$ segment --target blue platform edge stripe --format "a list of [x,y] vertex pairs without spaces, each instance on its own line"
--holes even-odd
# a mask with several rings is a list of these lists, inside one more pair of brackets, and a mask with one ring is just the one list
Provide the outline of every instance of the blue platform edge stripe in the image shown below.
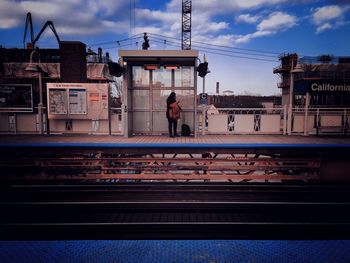
[[163,143],[159,143],[155,144],[151,143],[0,143],[0,148],[10,148],[23,147],[40,148],[51,147],[62,148],[66,147],[71,148],[160,148],[164,149],[169,148],[169,149],[180,148],[191,148],[195,149],[210,148],[221,148],[226,149],[241,148],[239,149],[262,148],[350,148],[350,144],[294,144],[287,144],[257,143],[228,144],[207,144],[185,143],[173,143],[169,144]]

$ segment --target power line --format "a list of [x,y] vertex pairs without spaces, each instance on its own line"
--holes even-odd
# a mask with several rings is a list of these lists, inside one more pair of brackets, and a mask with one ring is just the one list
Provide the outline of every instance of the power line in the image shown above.
[[[276,55],[271,55],[259,54],[255,54],[243,52],[237,51],[226,50],[215,48],[209,47],[205,47],[201,45],[191,45],[194,47],[203,48],[216,51],[224,52],[228,52],[238,54],[251,56],[255,56],[271,58],[276,58]],[[153,36],[152,38],[158,39],[164,41],[166,41],[170,43],[174,43],[178,44],[178,43],[171,41],[167,41],[167,40],[156,37]]]
[[[196,50],[200,51],[217,55],[220,55],[230,57],[245,59],[255,60],[259,61],[270,62],[278,62],[278,60],[272,60],[260,58],[249,57],[233,55],[221,53],[210,51],[209,51],[206,49],[198,49]],[[181,47],[181,45],[173,44],[166,43],[168,44],[168,45],[177,47]],[[164,43],[162,42],[157,40],[153,40],[154,42],[159,43]]]
[[[119,48],[121,47],[130,46],[135,44],[137,43],[128,43],[126,44],[120,45]],[[103,49],[106,50],[115,49],[116,48],[114,45],[113,47],[108,47]]]
[[139,38],[144,34],[140,33],[138,34],[136,34],[130,37],[120,40],[109,41],[107,42],[96,43],[89,45],[89,47],[96,46],[102,46],[104,45],[116,43],[116,44],[122,42],[127,41],[131,39]]
[[[277,53],[279,52],[266,51],[251,49],[242,48],[234,47],[227,46],[221,45],[212,44],[198,41],[193,41],[192,39],[192,42],[206,45],[219,47],[223,48],[234,49],[247,51],[259,53],[265,53],[278,55],[282,53],[282,52]],[[147,33],[150,35],[161,36],[159,37],[174,39],[178,41],[180,41],[180,40],[176,38],[163,35],[152,33]]]

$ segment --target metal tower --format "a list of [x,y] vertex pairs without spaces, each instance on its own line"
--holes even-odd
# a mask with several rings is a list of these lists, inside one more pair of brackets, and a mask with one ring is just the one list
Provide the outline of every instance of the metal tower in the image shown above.
[[190,50],[191,48],[191,19],[192,1],[190,0],[182,0],[182,50]]

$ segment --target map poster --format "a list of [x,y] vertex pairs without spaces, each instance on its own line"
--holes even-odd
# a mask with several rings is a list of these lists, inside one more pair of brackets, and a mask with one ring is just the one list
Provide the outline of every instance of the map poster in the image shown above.
[[32,85],[28,84],[0,84],[0,112],[33,112],[33,102],[32,89]]
[[87,114],[87,94],[86,89],[74,89],[70,88],[69,91],[69,114]]
[[49,113],[52,114],[67,114],[67,90],[65,89],[58,89],[50,88],[49,91],[49,105],[50,105],[49,109]]

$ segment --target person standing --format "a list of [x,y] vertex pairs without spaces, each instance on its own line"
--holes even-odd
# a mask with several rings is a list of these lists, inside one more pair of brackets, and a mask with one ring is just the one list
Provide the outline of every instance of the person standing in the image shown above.
[[169,136],[172,137],[179,137],[179,135],[177,133],[177,121],[179,117],[177,112],[175,112],[177,106],[179,112],[180,110],[180,109],[176,101],[176,94],[175,92],[171,92],[171,93],[167,99],[166,104],[167,102],[167,107],[166,116],[168,120],[168,124]]

